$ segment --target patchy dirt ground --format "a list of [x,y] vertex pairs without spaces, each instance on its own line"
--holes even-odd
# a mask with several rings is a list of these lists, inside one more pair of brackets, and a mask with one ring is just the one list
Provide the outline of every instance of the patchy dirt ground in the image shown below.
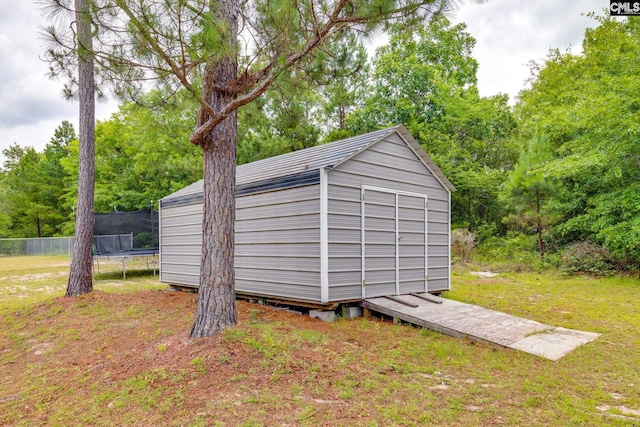
[[[549,277],[524,276],[480,278],[468,275],[455,296],[565,327],[601,332],[604,336],[555,363],[512,350],[483,345],[377,319],[343,319],[330,323],[257,304],[237,302],[239,325],[213,338],[193,340],[187,336],[195,312],[196,294],[170,291],[150,276],[125,281],[97,281],[97,291],[79,298],[54,298],[38,290],[37,297],[0,299],[0,426],[70,425],[123,426],[396,426],[640,425],[640,394],[638,390],[640,321],[636,305],[640,292],[636,280],[590,282],[581,280],[550,283]],[[55,286],[55,295],[63,294],[64,278],[58,276],[22,282],[35,292],[43,286]],[[606,286],[610,292],[600,295],[595,290]],[[10,280],[4,284],[14,286],[18,281]],[[5,276],[20,274],[10,269]],[[47,273],[38,269],[27,274]]]
[[[370,347],[380,331],[372,321],[370,331],[361,328],[337,327],[309,317],[246,302],[238,302],[239,327],[213,338],[194,340],[188,339],[188,331],[195,308],[196,295],[184,292],[147,291],[126,295],[98,292],[75,299],[58,298],[27,311],[15,313],[9,321],[16,327],[15,335],[3,337],[0,346],[4,368],[0,384],[0,419],[3,425],[39,425],[75,423],[114,425],[298,425],[314,420],[311,424],[360,424],[364,419],[372,420],[377,410],[360,402],[355,405],[350,401],[362,391],[369,364],[376,365],[376,352],[368,353],[365,360],[356,360],[353,352]],[[381,365],[380,373],[392,379],[395,368]],[[390,394],[385,400],[393,401],[401,396]],[[438,386],[441,379],[428,380]]]

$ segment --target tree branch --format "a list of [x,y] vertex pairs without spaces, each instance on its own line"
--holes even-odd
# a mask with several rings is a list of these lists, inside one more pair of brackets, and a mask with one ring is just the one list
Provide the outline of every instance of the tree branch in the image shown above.
[[248,75],[249,80],[255,81],[256,86],[246,94],[237,98],[218,111],[212,113],[209,105],[208,111],[209,113],[209,119],[202,125],[196,128],[190,139],[193,144],[198,145],[203,138],[211,132],[214,128],[234,111],[254,100],[265,92],[283,70],[297,63],[320,44],[324,40],[328,39],[345,28],[348,23],[355,23],[362,22],[362,18],[354,18],[348,21],[344,19],[339,18],[339,14],[349,2],[348,0],[343,0],[337,4],[328,21],[323,28],[315,31],[312,36],[299,51],[291,52],[287,55],[283,65],[276,67],[277,58],[270,62],[267,66],[257,73]]
[[[195,95],[198,91],[191,85],[183,71],[162,48],[154,38],[150,36],[146,28],[135,16],[124,0],[116,0],[116,4],[122,9],[130,20],[140,32],[142,36],[162,59],[170,68],[172,72],[178,79],[183,86],[191,93]],[[194,97],[201,106],[203,108],[212,116],[216,114],[207,102],[206,102],[200,97]]]

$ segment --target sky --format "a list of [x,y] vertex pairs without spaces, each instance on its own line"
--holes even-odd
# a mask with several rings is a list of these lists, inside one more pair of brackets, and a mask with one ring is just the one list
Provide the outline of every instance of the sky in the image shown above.
[[[473,54],[479,64],[478,85],[481,97],[503,93],[508,94],[512,103],[530,75],[528,63],[532,60],[542,61],[550,48],[569,49],[574,53],[580,53],[585,28],[596,26],[595,22],[582,14],[592,11],[600,13],[610,4],[608,0],[492,0],[480,3],[468,1],[461,4],[451,21],[466,23],[468,32],[477,40]],[[22,146],[31,146],[41,151],[53,135],[55,129],[64,119],[72,122],[77,130],[77,103],[65,100],[62,95],[63,82],[48,79],[48,64],[40,59],[43,51],[43,44],[38,27],[46,24],[33,0],[0,0],[0,152],[15,142]],[[97,120],[107,120],[117,109],[117,102],[111,101],[97,103]],[[0,165],[5,158],[0,153]]]

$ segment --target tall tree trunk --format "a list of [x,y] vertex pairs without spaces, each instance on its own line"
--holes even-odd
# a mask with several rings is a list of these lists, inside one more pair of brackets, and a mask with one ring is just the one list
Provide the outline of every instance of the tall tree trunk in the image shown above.
[[95,111],[94,72],[92,50],[91,18],[86,0],[75,0],[78,47],[79,144],[79,161],[78,196],[75,223],[75,235],[71,267],[66,296],[75,296],[92,291],[92,252],[94,217],[94,169]]
[[536,191],[536,216],[537,214],[536,221],[537,230],[538,244],[539,252],[542,260],[544,260],[544,248],[542,230],[541,206],[541,196],[540,191],[538,188]]
[[[204,184],[203,235],[200,277],[196,315],[190,334],[192,338],[211,336],[236,324],[234,252],[236,153],[237,129],[237,115],[235,111],[223,121],[200,143],[204,157]],[[236,55],[238,6],[237,0],[212,2],[212,12],[221,20],[228,23],[228,45],[231,51],[227,57],[216,60],[208,65],[204,76],[203,89],[204,97],[215,111],[232,101],[235,95],[214,89],[214,82],[224,83],[235,80],[237,75],[237,62]],[[198,116],[198,125],[204,124],[208,117],[202,109]]]

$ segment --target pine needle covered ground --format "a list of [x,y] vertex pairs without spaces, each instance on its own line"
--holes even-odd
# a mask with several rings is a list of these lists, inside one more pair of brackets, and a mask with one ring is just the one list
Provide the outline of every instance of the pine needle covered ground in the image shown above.
[[550,274],[508,273],[482,278],[460,268],[454,272],[454,289],[446,296],[551,324],[601,333],[602,337],[555,362],[516,351],[485,345],[379,319],[340,320],[329,324],[308,317],[239,301],[239,326],[211,339],[190,340],[187,336],[195,310],[196,294],[170,291],[151,274],[131,274],[124,282],[116,269],[97,278],[94,294],[70,299],[63,298],[68,268],[67,258],[0,258],[0,424],[10,426],[57,425],[277,426],[338,425],[360,426],[541,425],[639,425],[640,415],[640,281],[632,278],[565,278]]

